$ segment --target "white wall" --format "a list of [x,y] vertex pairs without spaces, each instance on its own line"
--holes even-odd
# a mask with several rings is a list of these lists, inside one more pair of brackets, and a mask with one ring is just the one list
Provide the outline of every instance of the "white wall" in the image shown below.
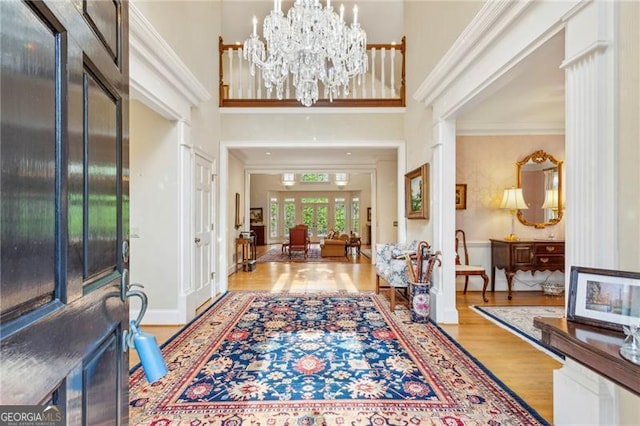
[[[640,78],[640,24],[640,2],[620,2],[619,47],[619,107],[619,164],[618,179],[619,227],[618,231],[619,241],[619,269],[640,272],[640,198],[637,191],[640,186],[640,122]],[[620,424],[635,424],[640,417],[640,407],[638,396],[618,387],[620,400]]]
[[619,66],[618,70],[620,81],[618,86],[619,92],[619,167],[618,171],[619,235],[620,269],[640,271],[640,252],[638,248],[640,240],[640,198],[637,191],[640,186],[640,122],[640,78],[640,26],[640,2],[620,2],[620,23],[619,28],[620,46],[618,55],[619,59]]
[[[131,193],[131,227],[140,226],[141,238],[147,238],[147,233],[141,231],[151,226],[156,228],[153,233],[156,243],[145,247],[151,249],[139,251],[140,256],[132,260],[131,267],[137,271],[137,277],[132,274],[132,283],[137,279],[154,281],[154,289],[145,288],[149,295],[149,320],[158,323],[171,323],[184,322],[195,315],[184,301],[192,291],[190,279],[192,258],[187,251],[192,238],[191,207],[182,202],[179,191],[190,190],[193,156],[196,151],[215,161],[219,151],[219,114],[217,106],[218,56],[215,49],[217,37],[220,32],[220,1],[137,1],[131,2],[159,34],[159,45],[166,43],[176,55],[181,63],[188,68],[201,88],[198,99],[206,99],[206,91],[214,96],[192,107],[189,114],[180,118],[183,122],[161,121],[141,105],[133,106],[130,116],[131,136],[131,158],[138,170],[153,171],[159,175],[152,179],[162,188],[155,188],[133,172],[131,176],[131,188],[144,188]],[[159,250],[166,254],[160,257],[154,254]],[[154,152],[160,152],[164,157],[158,159]],[[191,197],[186,196],[186,204],[191,202]],[[161,291],[152,295],[161,284]],[[218,198],[216,187],[214,199]],[[165,183],[162,178],[169,175]],[[159,86],[158,91],[167,89]],[[181,155],[184,161],[179,165]]]
[[176,226],[178,211],[177,205],[178,197],[177,177],[178,169],[176,134],[174,123],[168,121],[137,101],[131,101],[130,106],[130,241],[131,247],[130,282],[142,284],[148,296],[150,309],[177,309],[178,245],[178,231]]
[[[249,218],[245,216],[245,211],[249,206],[245,206],[245,201],[244,166],[242,162],[230,153],[228,160],[228,182],[227,189],[227,209],[226,213],[227,217],[226,239],[227,249],[227,276],[235,271],[235,240],[239,235],[241,230],[249,230]],[[240,228],[236,229],[234,225],[235,223],[235,193],[240,194],[240,204],[239,208],[240,220],[243,224]]]
[[[509,211],[499,208],[504,189],[517,185],[516,163],[537,150],[543,150],[557,159],[564,162],[565,156],[564,135],[505,135],[501,136],[457,136],[456,141],[456,184],[467,184],[467,208],[463,210],[456,210],[456,226],[465,230],[468,241],[478,240],[485,241],[491,238],[503,238],[511,232],[511,215]],[[515,224],[515,234],[522,239],[546,238],[550,234],[555,234],[558,239],[564,238],[565,225],[563,220],[558,224],[541,229],[521,224],[516,217]]]
[[[425,77],[431,71],[482,6],[484,2],[478,1],[406,1],[404,7],[405,33],[407,37],[407,50],[406,59],[407,111],[405,115],[404,138],[407,142],[406,159],[406,170],[410,171],[432,160],[432,132],[431,113],[420,103],[414,100],[412,96]],[[432,220],[407,219],[407,240],[417,239],[432,242],[433,228]],[[434,177],[432,168],[432,186]],[[434,204],[432,199],[430,205]]]
[[393,223],[398,221],[398,207],[397,202],[398,198],[397,171],[397,163],[393,161],[382,161],[378,163],[377,174],[377,208],[374,208],[373,216],[376,224],[372,224],[372,230],[376,236],[375,241],[379,243],[399,242],[397,226]]

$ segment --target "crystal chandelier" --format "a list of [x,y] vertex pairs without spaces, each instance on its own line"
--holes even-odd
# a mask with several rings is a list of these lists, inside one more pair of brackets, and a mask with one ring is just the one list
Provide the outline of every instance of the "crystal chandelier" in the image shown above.
[[349,92],[349,82],[355,75],[359,84],[362,75],[367,72],[368,62],[366,51],[366,34],[357,21],[357,6],[354,7],[354,18],[351,26],[344,23],[344,6],[340,6],[340,15],[334,12],[329,0],[324,9],[319,0],[296,0],[285,16],[281,9],[281,0],[274,0],[274,8],[264,20],[263,33],[266,44],[257,36],[257,18],[253,17],[253,33],[244,43],[244,58],[250,62],[250,73],[254,77],[256,65],[261,69],[265,86],[269,92],[275,87],[277,98],[281,100],[290,72],[297,100],[306,106],[310,106],[317,101],[319,96],[318,81],[322,82],[325,96],[331,101],[339,95],[341,89],[345,97]]

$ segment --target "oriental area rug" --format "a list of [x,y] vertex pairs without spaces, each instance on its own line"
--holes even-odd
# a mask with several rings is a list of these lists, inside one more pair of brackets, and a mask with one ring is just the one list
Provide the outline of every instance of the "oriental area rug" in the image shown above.
[[562,318],[565,313],[564,306],[545,306],[541,305],[529,306],[477,306],[475,305],[470,307],[478,313],[501,327],[511,332],[544,352],[560,361],[564,361],[564,355],[558,351],[548,346],[541,341],[541,331],[534,326],[533,321],[534,317],[545,317]]
[[134,367],[130,374],[130,424],[135,425],[397,425],[548,425],[541,417],[487,371],[434,323],[413,323],[406,308],[389,313],[387,302],[374,293],[335,293],[275,294],[264,292],[229,292],[161,348],[169,369],[167,376],[152,384],[147,383],[142,368]]
[[301,251],[294,251],[290,259],[288,252],[283,252],[280,246],[274,247],[270,249],[257,259],[257,262],[332,262],[343,263],[352,261],[352,257],[340,256],[322,257],[320,247],[316,244],[312,244],[308,251],[306,259]]

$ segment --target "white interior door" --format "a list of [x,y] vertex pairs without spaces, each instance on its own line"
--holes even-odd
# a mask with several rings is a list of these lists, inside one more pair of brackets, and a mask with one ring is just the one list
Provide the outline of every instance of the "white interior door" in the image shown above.
[[213,211],[212,198],[212,162],[196,153],[195,157],[194,202],[194,275],[196,306],[200,306],[212,296],[213,266],[213,247],[211,243],[213,231],[212,211]]

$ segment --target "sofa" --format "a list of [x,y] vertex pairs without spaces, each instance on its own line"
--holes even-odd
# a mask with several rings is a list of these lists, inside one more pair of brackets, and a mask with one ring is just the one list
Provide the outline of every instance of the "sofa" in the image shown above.
[[321,257],[325,257],[346,256],[346,247],[349,236],[346,234],[341,234],[332,230],[320,243],[321,253]]
[[410,279],[406,255],[411,255],[416,253],[417,241],[412,242],[403,244],[399,243],[376,244],[376,293],[380,293],[380,289],[389,289],[390,310],[394,312],[395,308],[397,291],[403,297],[408,299],[408,292]]

